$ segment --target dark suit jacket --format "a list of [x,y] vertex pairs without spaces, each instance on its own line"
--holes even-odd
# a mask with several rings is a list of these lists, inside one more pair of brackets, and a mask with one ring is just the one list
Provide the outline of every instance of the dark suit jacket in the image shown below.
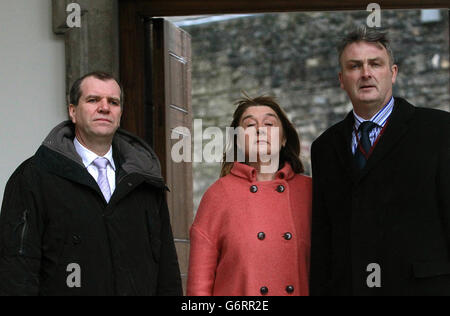
[[[313,183],[314,189],[310,289],[312,295],[450,295],[450,114],[443,111],[417,108],[400,98],[395,98],[395,106],[387,127],[363,171],[356,170],[351,149],[351,135],[354,122],[353,113],[349,114],[345,120],[330,128],[313,143],[312,152]],[[371,273],[366,270],[370,263],[377,263],[381,269],[381,288],[369,288],[367,280]]]

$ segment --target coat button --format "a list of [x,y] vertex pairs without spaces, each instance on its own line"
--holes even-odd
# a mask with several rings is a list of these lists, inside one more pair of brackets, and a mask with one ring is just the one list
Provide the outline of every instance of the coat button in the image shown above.
[[276,190],[277,192],[282,193],[285,191],[285,187],[283,185],[279,185]]
[[77,245],[81,243],[81,237],[77,235],[73,235],[72,237],[72,241],[74,245]]
[[260,291],[262,295],[264,295],[268,294],[269,290],[266,286],[262,286],[264,287],[261,287]]
[[256,185],[252,185],[250,188],[250,192],[255,193],[258,191],[258,187]]
[[258,239],[260,240],[264,240],[265,238],[265,233],[263,232],[259,232],[258,235]]
[[286,291],[288,294],[292,294],[294,291],[294,287],[291,285],[290,285],[286,287]]
[[286,239],[284,240],[291,240],[292,238],[292,234],[288,232],[286,233],[285,233],[283,237]]

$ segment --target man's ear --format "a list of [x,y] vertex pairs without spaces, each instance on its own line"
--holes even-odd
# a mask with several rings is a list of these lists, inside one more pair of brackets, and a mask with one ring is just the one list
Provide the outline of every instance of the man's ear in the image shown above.
[[75,106],[72,104],[70,104],[68,108],[68,113],[70,118],[72,122],[72,123],[76,124],[76,116],[75,114],[76,110],[76,106]]
[[392,84],[395,84],[398,72],[398,67],[395,63],[391,68],[392,76]]
[[343,81],[343,77],[342,72],[339,72],[339,77],[340,85],[341,89],[345,90],[344,87]]

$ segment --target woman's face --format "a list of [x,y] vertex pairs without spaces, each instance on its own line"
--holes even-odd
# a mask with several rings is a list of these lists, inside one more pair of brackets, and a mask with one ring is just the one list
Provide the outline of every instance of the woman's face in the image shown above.
[[[285,145],[286,141],[284,137],[284,133],[281,122],[275,111],[267,106],[251,106],[246,110],[242,116],[239,124],[244,130],[245,136],[245,155],[249,162],[261,162],[261,158],[271,156],[271,157],[278,156],[280,151],[281,147]],[[238,147],[243,148],[244,146],[241,145]]]

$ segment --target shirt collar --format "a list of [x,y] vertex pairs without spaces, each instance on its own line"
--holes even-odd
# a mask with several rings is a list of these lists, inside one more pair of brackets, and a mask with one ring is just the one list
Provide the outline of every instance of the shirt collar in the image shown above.
[[[76,137],[75,137],[73,142],[76,150],[79,155],[82,159],[83,163],[84,164],[86,168],[90,165],[91,165],[94,160],[100,157],[96,154],[88,149],[80,143]],[[112,151],[112,145],[109,150],[109,151],[102,157],[107,159],[110,164],[110,165],[115,172],[116,169],[113,158]]]
[[392,112],[394,105],[394,99],[392,96],[391,98],[387,104],[369,120],[364,119],[359,116],[353,111],[353,113],[355,120],[355,129],[358,130],[362,122],[369,121],[376,123],[379,126],[384,127],[389,117]]

